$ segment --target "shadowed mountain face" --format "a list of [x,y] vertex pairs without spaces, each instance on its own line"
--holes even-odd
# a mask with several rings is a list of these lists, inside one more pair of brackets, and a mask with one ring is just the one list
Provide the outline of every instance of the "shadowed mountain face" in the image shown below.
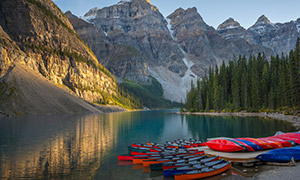
[[[247,31],[232,19],[220,27],[218,31],[206,24],[195,8],[184,9],[180,8],[166,18],[160,13],[157,7],[144,0],[132,0],[130,1],[122,1],[115,5],[101,9],[97,8],[93,8],[88,12],[82,18],[78,18],[70,12],[66,13],[75,30],[78,34],[92,49],[100,61],[115,75],[120,78],[125,78],[133,80],[143,84],[147,84],[151,83],[151,76],[157,79],[163,87],[164,92],[164,96],[168,99],[176,101],[184,100],[186,91],[189,89],[191,80],[196,81],[196,79],[204,76],[209,66],[220,65],[223,61],[227,62],[232,59],[233,55],[237,55],[241,54],[246,56],[255,55],[262,51],[268,56],[274,53],[271,49],[258,44],[252,43],[252,38],[248,35]],[[235,29],[227,38],[221,32],[221,30],[226,32],[229,27],[233,29],[237,27],[240,34],[236,35]],[[246,36],[243,38],[238,38],[241,36]]]
[[[23,78],[29,83],[35,84],[35,79],[44,84],[31,87],[36,88],[46,89],[50,87],[52,94],[41,99],[44,101],[57,101],[58,104],[62,105],[58,113],[90,112],[90,111],[75,103],[68,104],[67,96],[79,103],[78,96],[90,102],[101,101],[104,95],[117,95],[117,85],[114,79],[106,69],[99,64],[97,58],[93,53],[82,41],[77,35],[68,19],[51,0],[0,0],[0,7],[0,76],[1,80],[0,85],[0,101],[10,102],[14,102],[14,98],[22,99],[16,96],[24,93],[32,93],[40,89],[36,89],[30,92],[30,89],[24,90],[24,87],[28,87],[28,84],[20,87]],[[32,109],[21,108],[18,106],[11,105],[14,109],[7,109],[9,106],[1,106],[0,111],[16,114],[32,113]],[[26,69],[27,74],[18,74],[22,77],[16,77],[18,69]],[[46,108],[40,110],[35,113],[54,113],[50,110]],[[54,88],[53,83],[63,87],[65,90]],[[44,103],[37,99],[36,107]],[[14,78],[18,78],[18,81],[9,81]],[[66,95],[67,92],[73,94],[72,96]],[[34,97],[34,93],[32,96],[28,95],[28,97]],[[61,97],[66,97],[65,101]],[[82,99],[80,103],[85,103]],[[20,90],[20,92],[13,91]],[[21,105],[23,103],[18,101]]]
[[[126,2],[124,1],[116,5],[101,9],[93,8],[82,18],[90,24],[86,24],[85,28],[77,26],[81,20],[68,13],[66,14],[70,19],[76,31],[79,35],[92,49],[103,64],[113,73],[119,77],[134,80],[142,84],[150,84],[153,76],[162,84],[164,91],[164,96],[169,99],[179,101],[184,97],[186,90],[188,90],[190,81],[196,77],[190,76],[184,53],[178,44],[172,37],[168,28],[168,23],[156,7],[143,0],[135,0]],[[101,32],[101,37],[93,34],[96,31]],[[102,39],[102,45],[99,45],[99,39]],[[89,38],[93,36],[98,36],[95,38]]]
[[220,25],[217,31],[224,38],[233,40],[244,39],[248,42],[255,45],[260,45],[269,48],[273,50],[275,54],[279,54],[283,53],[286,54],[295,47],[296,41],[300,34],[300,19],[293,21],[285,23],[277,23],[275,24],[271,22],[266,16],[262,15],[262,16],[258,18],[257,22],[252,26],[246,30],[239,26],[231,26],[230,23],[232,23],[232,19],[229,19]]

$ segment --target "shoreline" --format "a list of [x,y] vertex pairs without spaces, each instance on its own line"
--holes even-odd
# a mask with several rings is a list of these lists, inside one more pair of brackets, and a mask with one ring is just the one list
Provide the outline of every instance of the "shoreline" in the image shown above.
[[[268,118],[290,122],[298,131],[300,128],[300,116],[286,115],[279,113],[251,113],[247,112],[227,113],[205,112],[193,112],[195,113],[187,112],[177,112],[177,114],[193,115],[204,116],[227,116],[248,117]],[[263,169],[259,172],[254,175],[251,179],[263,180],[284,179],[295,179],[299,178],[300,174],[299,167],[300,167],[300,163],[298,162],[297,161],[296,166],[290,167],[277,166],[267,165],[263,165]],[[248,178],[241,175],[234,176],[232,175],[224,179],[229,180],[243,180],[248,179]]]
[[215,112],[177,112],[177,114],[193,115],[206,116],[228,116],[247,117],[252,117],[269,118],[290,122],[298,131],[300,128],[300,117],[298,116],[290,115],[286,115],[279,113],[269,113],[263,112],[259,113],[241,112],[223,112],[219,113]]

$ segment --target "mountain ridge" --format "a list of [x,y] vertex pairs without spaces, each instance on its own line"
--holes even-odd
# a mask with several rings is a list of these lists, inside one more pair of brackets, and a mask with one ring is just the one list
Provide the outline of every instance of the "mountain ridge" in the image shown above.
[[[7,0],[0,1],[0,14],[1,18],[0,25],[0,33],[2,38],[0,40],[0,77],[4,77],[18,64],[23,64],[20,66],[28,69],[34,72],[30,74],[38,74],[47,79],[50,87],[54,84],[68,90],[68,93],[73,94],[74,98],[79,98],[84,105],[74,103],[71,108],[67,107],[72,98],[64,103],[65,108],[61,108],[63,111],[54,111],[52,112],[63,113],[96,112],[91,111],[87,108],[80,108],[80,106],[90,106],[88,103],[101,102],[105,102],[111,104],[115,103],[113,97],[119,97],[118,91],[118,87],[113,76],[99,63],[95,55],[85,43],[79,38],[68,19],[51,0],[17,0],[13,1]],[[24,114],[33,112],[24,108],[20,109],[21,106],[15,106],[8,110],[8,106],[1,106],[0,112]],[[0,99],[7,101],[11,97],[17,97],[9,93],[18,93],[3,86],[0,96]],[[43,101],[62,101],[57,97],[68,97],[61,95],[65,92],[56,88],[52,88],[53,92],[58,94],[44,99]],[[47,107],[37,112],[46,114],[51,111]],[[34,79],[27,78],[29,83],[33,83]],[[45,107],[42,101],[39,101],[41,107]],[[20,89],[25,90],[20,87],[12,89]],[[35,91],[28,91],[27,92],[32,93]],[[39,86],[34,87],[39,88]]]
[[[177,102],[184,101],[185,93],[189,88],[191,80],[195,81],[206,74],[210,65],[221,65],[224,60],[225,64],[235,56],[244,55],[247,57],[256,55],[260,52],[264,52],[267,58],[275,54],[271,46],[267,46],[263,43],[259,42],[258,38],[253,36],[249,31],[241,26],[238,22],[234,22],[235,28],[215,29],[207,24],[198,12],[196,8],[190,8],[186,9],[180,8],[176,9],[173,13],[166,17],[163,16],[156,7],[142,0],[133,0],[120,3],[104,8],[94,8],[87,12],[82,19],[92,24],[96,30],[103,31],[105,36],[102,40],[113,47],[117,45],[129,46],[137,50],[139,56],[135,56],[135,60],[129,55],[122,53],[122,60],[108,56],[116,53],[95,47],[97,43],[90,38],[84,38],[89,32],[85,31],[86,35],[80,35],[93,50],[100,61],[104,60],[103,64],[115,75],[119,78],[128,78],[142,84],[147,82],[151,76],[157,79],[162,86],[164,91],[164,97]],[[135,66],[121,66],[113,65],[115,61],[119,63],[124,64],[130,62]],[[139,73],[128,73],[135,71],[136,67],[143,67]],[[75,26],[77,33],[82,30]],[[141,79],[136,79],[136,77],[144,77]]]

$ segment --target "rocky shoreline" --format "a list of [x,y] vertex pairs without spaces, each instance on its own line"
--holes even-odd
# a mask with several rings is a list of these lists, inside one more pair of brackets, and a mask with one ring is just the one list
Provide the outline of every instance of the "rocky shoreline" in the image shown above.
[[215,112],[178,112],[179,114],[195,115],[199,115],[218,116],[229,116],[248,117],[253,117],[270,118],[285,121],[292,123],[292,124],[298,131],[300,128],[300,116],[286,115],[279,113],[258,113],[240,112],[233,113],[229,112],[223,112],[219,113]]
[[[215,116],[228,116],[249,117],[270,118],[289,122],[298,130],[300,129],[300,117],[298,116],[286,115],[279,113],[252,113],[244,112],[230,113],[202,112],[193,112],[195,113],[187,112],[178,112],[178,114],[196,115]],[[300,164],[299,162],[293,167],[286,167],[272,166],[268,165],[264,166],[263,170],[255,175],[250,179],[262,179],[266,180],[281,179],[298,179],[300,175],[299,166],[300,168]],[[248,178],[238,175],[234,176],[230,176],[224,179],[229,180],[243,180],[248,179]]]

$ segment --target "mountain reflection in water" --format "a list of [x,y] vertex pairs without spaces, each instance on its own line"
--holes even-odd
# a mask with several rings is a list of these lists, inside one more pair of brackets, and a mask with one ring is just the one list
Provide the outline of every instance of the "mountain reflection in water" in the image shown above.
[[79,115],[57,116],[33,116],[4,119],[0,119],[0,179],[94,179],[145,179],[150,177],[150,173],[145,173],[141,170],[132,170],[132,166],[118,166],[117,154],[127,154],[127,146],[133,142],[145,142],[150,141],[157,142],[161,142],[178,138],[186,138],[191,137],[204,140],[210,137],[223,136],[234,137],[245,136],[258,137],[271,135],[278,130],[285,131],[292,131],[296,130],[290,124],[281,121],[252,118],[193,116],[178,115],[169,110],[162,111],[132,112],[103,114]]

